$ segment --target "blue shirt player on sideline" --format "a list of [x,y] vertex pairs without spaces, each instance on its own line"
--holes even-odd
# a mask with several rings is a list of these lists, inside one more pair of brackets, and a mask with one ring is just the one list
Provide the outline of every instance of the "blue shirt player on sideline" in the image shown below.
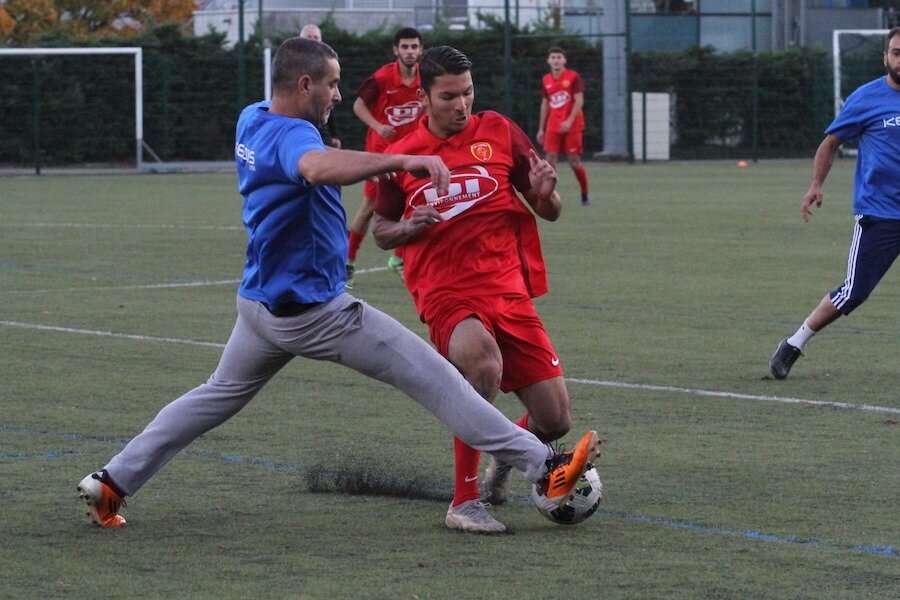
[[822,186],[842,141],[859,138],[859,145],[854,186],[853,207],[855,222],[845,281],[822,299],[795,334],[781,341],[770,361],[770,369],[775,379],[785,379],[810,338],[842,315],[848,315],[866,300],[900,253],[900,27],[895,27],[886,34],[883,62],[887,70],[887,75],[863,85],[850,95],[836,118],[826,131],[826,136],[815,154],[811,186],[800,204],[803,221],[809,221],[811,205],[821,206],[823,199]]
[[87,476],[76,486],[94,524],[109,528],[126,524],[119,512],[125,496],[135,494],[153,475],[190,442],[238,413],[283,366],[296,356],[335,362],[395,387],[418,402],[465,442],[515,466],[561,505],[600,448],[596,431],[587,431],[571,452],[557,453],[526,430],[515,425],[480,396],[461,374],[424,341],[392,318],[345,292],[346,220],[339,187],[390,172],[407,171],[430,179],[441,195],[447,195],[450,173],[440,157],[367,153],[325,148],[318,129],[339,99],[340,68],[336,53],[323,43],[298,37],[286,40],[274,56],[274,100],[247,106],[237,122],[235,152],[240,192],[244,198],[243,220],[248,236],[246,267],[237,295],[237,319],[217,367],[209,380],[164,407],[147,427],[101,470]]

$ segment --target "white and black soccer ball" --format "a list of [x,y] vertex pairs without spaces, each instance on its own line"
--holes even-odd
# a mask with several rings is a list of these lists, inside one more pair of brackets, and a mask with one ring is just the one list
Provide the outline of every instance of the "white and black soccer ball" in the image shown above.
[[597,509],[603,498],[603,486],[598,472],[594,466],[589,464],[585,472],[575,486],[569,498],[559,506],[549,500],[537,484],[532,484],[532,498],[539,511],[548,519],[559,524],[571,525],[579,523],[590,517]]

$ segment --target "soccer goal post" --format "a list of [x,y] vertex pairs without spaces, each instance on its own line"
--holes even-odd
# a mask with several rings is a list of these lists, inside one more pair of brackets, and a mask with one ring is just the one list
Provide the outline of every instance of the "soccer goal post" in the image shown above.
[[[880,59],[884,51],[884,38],[889,30],[867,30],[833,30],[833,41],[834,109],[836,117],[849,95],[861,85],[876,78],[884,73],[883,65]],[[856,156],[855,142],[842,144],[841,153]]]
[[142,170],[143,160],[143,84],[142,47],[118,47],[98,48],[69,47],[65,48],[0,48],[0,57],[7,56],[22,56],[27,57],[81,55],[134,55],[134,131],[136,167],[138,171]]

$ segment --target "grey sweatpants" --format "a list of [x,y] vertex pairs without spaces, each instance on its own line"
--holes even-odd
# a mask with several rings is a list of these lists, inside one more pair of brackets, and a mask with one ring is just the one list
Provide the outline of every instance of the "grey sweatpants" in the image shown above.
[[528,480],[537,481],[544,475],[550,450],[531,433],[515,425],[477,393],[456,369],[423,340],[391,317],[345,292],[329,302],[296,316],[278,318],[271,315],[262,304],[237,296],[238,317],[217,368],[208,381],[165,406],[150,424],[104,467],[123,492],[131,496],[176,454],[199,436],[221,424],[242,409],[272,377],[295,356],[336,362],[399,389],[436,416],[456,436],[472,447],[492,454],[523,472]]

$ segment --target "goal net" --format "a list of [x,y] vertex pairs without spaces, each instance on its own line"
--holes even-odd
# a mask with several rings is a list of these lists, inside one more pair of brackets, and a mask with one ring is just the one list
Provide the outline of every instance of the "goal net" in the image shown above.
[[[885,74],[882,59],[884,48],[884,38],[889,30],[833,30],[834,105],[835,115],[840,111],[847,97],[861,85]],[[855,156],[857,151],[857,140],[848,140],[841,147],[841,153]]]
[[137,47],[80,48],[0,48],[0,113],[16,118],[4,118],[1,127],[4,143],[0,145],[0,167],[33,169],[39,173],[44,167],[108,167],[141,169],[143,152],[143,98],[142,49]]

